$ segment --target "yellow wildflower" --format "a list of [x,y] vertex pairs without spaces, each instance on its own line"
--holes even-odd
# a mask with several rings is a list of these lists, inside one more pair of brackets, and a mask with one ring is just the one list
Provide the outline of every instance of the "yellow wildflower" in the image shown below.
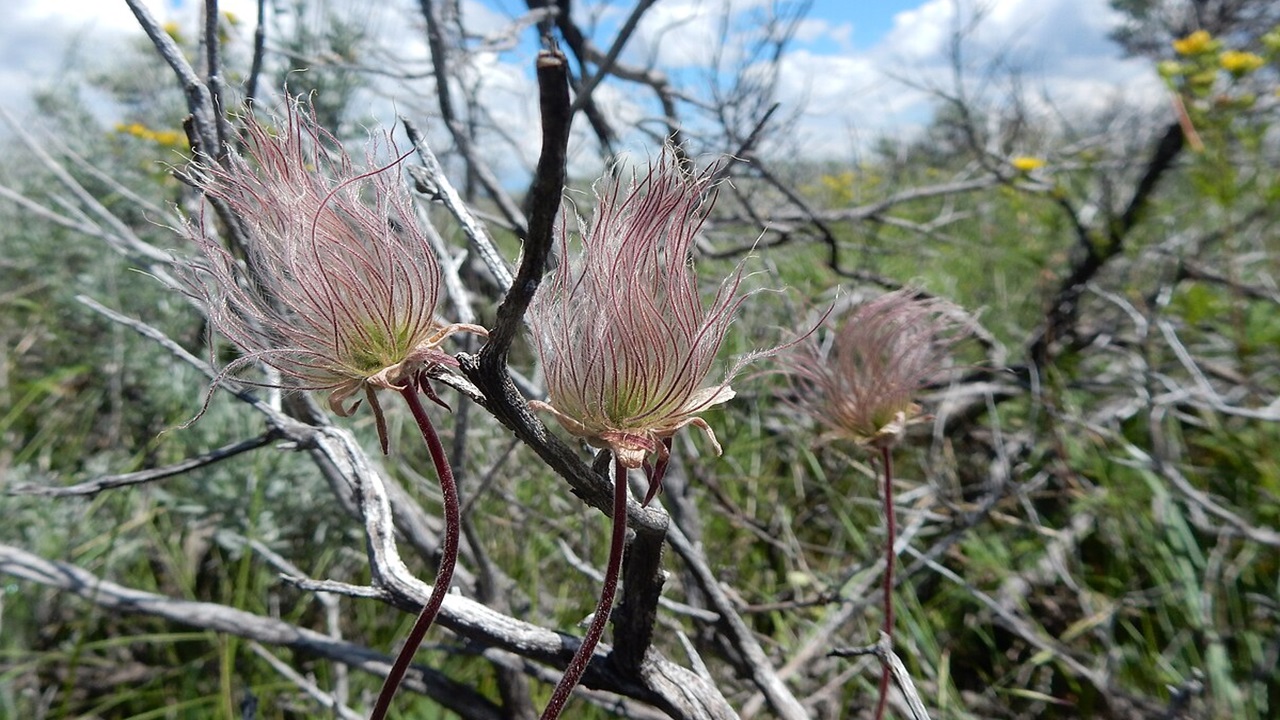
[[1046,160],[1038,157],[1030,156],[1018,156],[1010,159],[1010,163],[1017,171],[1027,173],[1046,166]]
[[855,181],[855,174],[851,171],[844,171],[836,174],[825,174],[820,177],[820,182],[825,192],[835,204],[844,204],[852,202],[854,196],[853,189]]
[[1265,60],[1260,56],[1250,52],[1232,50],[1228,50],[1221,53],[1219,60],[1220,66],[1235,77],[1242,77],[1260,68],[1265,64]]
[[187,139],[183,133],[171,130],[154,130],[141,123],[136,122],[132,123],[118,123],[115,127],[116,132],[124,135],[128,135],[166,147],[183,148],[187,147]]
[[1185,56],[1198,55],[1204,53],[1213,49],[1214,42],[1210,33],[1204,30],[1198,30],[1183,38],[1173,41],[1172,45],[1176,53]]

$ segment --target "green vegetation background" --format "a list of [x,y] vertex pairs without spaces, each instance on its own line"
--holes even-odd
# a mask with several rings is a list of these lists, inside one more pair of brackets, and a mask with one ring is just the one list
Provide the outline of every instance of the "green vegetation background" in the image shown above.
[[[1065,652],[1149,708],[1201,687],[1189,702],[1202,717],[1266,719],[1280,713],[1280,550],[1191,502],[1148,460],[1173,456],[1177,474],[1255,529],[1280,528],[1280,423],[1214,410],[1194,401],[1154,403],[1200,382],[1178,351],[1192,355],[1233,406],[1263,408],[1280,396],[1280,343],[1277,158],[1274,65],[1238,72],[1225,65],[1223,46],[1182,51],[1160,71],[1183,101],[1203,147],[1184,151],[1121,241],[1109,235],[1108,214],[1133,191],[1160,125],[1129,127],[1119,139],[1104,117],[1088,127],[1023,126],[999,155],[976,157],[956,131],[963,119],[944,103],[927,135],[910,144],[878,146],[859,165],[776,164],[812,209],[866,207],[907,190],[983,176],[999,178],[984,188],[894,204],[891,216],[829,221],[846,270],[921,286],[973,311],[1018,368],[1065,276],[1085,251],[1107,259],[1080,303],[1089,343],[1059,348],[1024,393],[991,398],[953,434],[921,435],[899,455],[903,524],[919,523],[918,550],[955,531],[957,542],[899,587],[900,650],[935,717],[1127,717],[1059,655]],[[207,385],[195,372],[75,300],[82,294],[155,326],[202,355],[206,330],[188,304],[85,233],[46,222],[11,202],[0,205],[0,486],[58,485],[167,464],[263,430],[222,396],[194,426],[177,429],[198,410]],[[291,453],[269,447],[184,476],[79,500],[0,494],[0,540],[143,590],[214,602],[322,629],[325,605],[284,583],[255,544],[292,560],[309,577],[369,582],[362,534],[314,472]],[[692,496],[702,512],[705,546],[774,658],[786,658],[861,580],[881,550],[883,524],[869,460],[852,448],[815,445],[813,431],[773,400],[784,388],[764,376],[711,418],[726,452],[714,459],[699,438],[680,440]],[[239,718],[244,698],[255,697],[260,718],[313,717],[317,710],[242,640],[110,612],[31,584],[0,576],[0,718]],[[75,90],[50,91],[39,99],[57,142],[49,148],[102,203],[158,248],[180,242],[75,158],[82,158],[160,207],[185,200],[168,166],[181,160],[180,97],[159,63],[142,51],[92,80],[128,105],[130,123],[100,128]],[[492,556],[533,600],[523,616],[567,631],[591,609],[597,587],[565,561],[561,543],[598,566],[604,557],[604,524],[519,451],[473,510]],[[764,295],[735,333],[738,352],[858,282],[833,271],[825,243],[801,235],[756,249],[761,284],[789,288],[783,296]],[[393,648],[413,619],[374,601],[340,600],[343,636],[379,649]],[[486,661],[437,630],[418,659],[494,694],[493,669]],[[6,147],[0,181],[32,197],[57,198],[62,191],[26,148]],[[394,442],[385,467],[434,508],[428,460],[412,441]],[[872,705],[877,672],[844,667],[822,678],[839,684],[837,717]],[[473,485],[509,443],[501,429],[476,422],[463,474]],[[842,641],[868,643],[878,625],[873,590]],[[337,681],[331,664],[285,653],[283,659],[325,687]],[[393,717],[443,718],[433,704],[404,696]],[[987,601],[1011,612],[1059,652],[1029,644]],[[664,618],[662,648],[682,658],[673,628],[696,634],[691,619]],[[973,348],[965,359],[997,381],[1020,382]],[[321,97],[341,96],[350,77],[318,74]],[[750,696],[748,685],[717,668],[735,705]],[[728,220],[712,226],[712,242],[744,235]],[[742,197],[769,199],[769,189],[742,179]],[[378,679],[356,675],[353,696],[376,691]],[[702,277],[713,278],[734,260],[703,262]],[[375,447],[368,416],[352,424]],[[1094,202],[1099,221],[1069,214]],[[1000,108],[968,108],[995,123]],[[400,437],[406,419],[393,415],[393,436]]]

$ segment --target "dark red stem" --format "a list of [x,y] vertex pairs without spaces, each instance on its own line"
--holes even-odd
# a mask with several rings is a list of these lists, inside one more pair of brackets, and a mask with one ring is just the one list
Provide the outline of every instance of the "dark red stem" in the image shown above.
[[593,619],[582,642],[553,693],[552,697],[541,716],[541,720],[556,720],[588,666],[610,616],[621,570],[627,526],[626,514],[627,496],[626,468],[619,463],[615,456],[614,501],[612,523],[612,536],[608,561],[603,584]]
[[445,533],[441,558],[430,596],[413,626],[382,687],[369,720],[383,720],[420,644],[437,615],[450,586],[458,553],[460,529],[459,497],[453,473],[446,457],[444,448],[418,396],[416,384],[411,383],[401,391],[419,428],[434,463],[441,488]]
[[[886,520],[886,564],[883,583],[883,621],[882,630],[888,638],[891,646],[894,624],[894,614],[893,601],[896,531],[895,509],[893,499],[893,482],[891,449],[886,444],[881,450],[881,457],[884,468],[884,512]],[[883,662],[875,720],[882,720],[886,708],[890,673],[889,665]]]

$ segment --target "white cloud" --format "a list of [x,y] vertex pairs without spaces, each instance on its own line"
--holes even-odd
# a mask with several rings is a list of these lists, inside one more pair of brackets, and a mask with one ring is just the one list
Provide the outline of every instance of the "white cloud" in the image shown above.
[[950,0],[931,0],[915,9],[901,12],[895,16],[893,27],[886,37],[877,44],[872,52],[883,55],[887,50],[904,59],[917,60],[933,60],[946,44],[950,33],[953,13]]
[[[742,21],[768,11],[769,0],[668,0],[651,5],[639,24],[625,59],[642,64],[652,64],[668,70],[705,68],[713,63],[719,50],[721,63],[733,64],[741,60],[740,48],[752,38],[746,34],[758,32],[758,24]],[[725,28],[722,21],[726,14],[739,22],[730,22],[727,28],[734,36],[729,43],[721,43]]]
[[[127,39],[141,36],[142,32],[131,10],[122,0],[6,0],[5,23],[0,24],[0,104],[20,117],[31,111],[31,93],[62,80],[62,76],[75,66],[93,67],[114,57]],[[143,3],[160,22],[175,21],[186,27],[194,27],[200,3],[188,3],[180,8],[171,1],[163,3],[152,1]],[[256,11],[254,0],[222,0],[220,9],[251,18]]]
[[853,44],[852,40],[854,28],[853,23],[845,22],[833,24],[824,19],[806,18],[798,22],[794,35],[795,40],[801,44],[808,44],[831,40],[843,53],[852,53]]
[[[884,39],[862,51],[836,54],[794,51],[784,59],[781,88],[784,104],[804,103],[805,146],[818,157],[838,157],[856,152],[858,144],[882,135],[907,137],[927,122],[932,100],[925,88],[950,89],[951,77],[948,52],[957,31],[964,28],[963,55],[966,73],[980,73],[998,56],[1004,61],[1003,68],[1019,71],[1029,92],[1046,94],[1055,107],[1082,114],[1104,110],[1119,100],[1148,107],[1160,101],[1164,94],[1151,66],[1144,60],[1125,59],[1105,35],[1119,18],[1105,0],[986,0],[980,22],[970,24],[971,14],[956,18],[954,0],[930,0],[911,10],[899,12]],[[976,75],[969,77],[970,89],[981,84]],[[977,2],[959,3],[971,13]]]
[[[883,134],[906,135],[928,120],[929,95],[908,85],[948,86],[947,49],[957,25],[954,0],[928,0],[895,16],[891,30],[875,44],[852,43],[853,25],[812,16],[801,23],[780,69],[779,98],[785,115],[802,108],[799,147],[820,157],[849,155],[867,140]],[[1058,107],[1083,111],[1100,109],[1122,93],[1128,102],[1162,96],[1153,71],[1143,61],[1123,60],[1105,36],[1118,17],[1105,0],[985,0],[983,19],[966,38],[965,53],[973,72],[998,53],[1025,72],[1026,87],[1047,92]],[[70,56],[89,62],[111,57],[127,38],[141,37],[132,14],[121,0],[7,0],[7,22],[0,27],[0,99],[10,110],[27,110],[32,89],[55,82]],[[768,7],[766,0],[664,0],[650,8],[626,52],[628,63],[661,68],[692,93],[711,75],[705,68],[719,40],[723,13],[729,8],[736,46],[722,55],[722,71],[741,62],[750,30]],[[526,29],[520,45],[506,53],[476,56],[462,75],[483,83],[491,116],[526,152],[519,158],[506,151],[505,163],[512,171],[529,164],[538,147],[536,89],[531,74],[534,46]],[[379,58],[387,67],[429,67],[416,2],[373,4],[360,0],[338,0],[336,10],[360,18],[386,53]],[[424,119],[438,111],[430,102],[435,80],[428,77],[402,82],[380,81],[369,114],[383,122],[394,122],[393,107]],[[622,125],[652,113],[648,96],[625,83],[607,83],[598,90],[599,105]],[[470,0],[463,5],[468,31],[484,36],[501,32],[524,5]],[[628,8],[609,3],[577,6],[585,26],[603,28],[597,42],[608,43],[608,33],[625,19]],[[152,0],[147,4],[161,20],[176,20],[185,28],[195,28],[201,3],[175,0]],[[256,0],[222,0],[222,6],[245,18],[244,33],[250,33]],[[972,10],[978,0],[966,0],[961,5]]]
[[30,110],[30,95],[35,88],[55,81],[64,72],[66,63],[75,55],[85,58],[101,54],[123,35],[129,27],[137,27],[125,3],[109,3],[90,0],[69,0],[65,2],[45,2],[41,0],[10,0],[6,9],[6,22],[0,25],[0,103],[20,116]]

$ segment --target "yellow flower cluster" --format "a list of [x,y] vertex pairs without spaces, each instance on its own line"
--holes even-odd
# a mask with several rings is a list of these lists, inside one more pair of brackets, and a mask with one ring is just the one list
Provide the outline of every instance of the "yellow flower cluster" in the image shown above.
[[854,198],[854,186],[856,179],[855,173],[851,171],[845,171],[833,174],[824,174],[820,176],[819,181],[825,194],[830,197],[832,202],[838,205],[851,203]]
[[1010,163],[1017,171],[1027,173],[1046,166],[1046,160],[1038,157],[1028,156],[1018,156],[1010,159]]
[[[1172,42],[1173,49],[1184,60],[1164,60],[1157,65],[1157,71],[1175,90],[1190,91],[1191,95],[1203,98],[1213,93],[1224,72],[1234,80],[1239,80],[1265,66],[1269,58],[1246,50],[1224,49],[1221,41],[1213,38],[1207,31],[1200,30]],[[1280,54],[1280,26],[1263,36],[1262,43],[1272,61]]]
[[1246,75],[1260,68],[1265,64],[1265,60],[1259,55],[1249,52],[1233,50],[1228,50],[1221,53],[1219,57],[1219,63],[1222,68],[1234,76],[1239,77]]
[[170,130],[154,130],[140,123],[118,123],[115,128],[116,132],[124,135],[128,135],[166,147],[185,149],[187,145],[187,139],[183,133]]
[[836,174],[825,174],[820,177],[820,181],[826,190],[833,192],[839,192],[847,190],[848,187],[854,184],[855,178],[855,174],[851,171],[844,171]]
[[1280,25],[1278,25],[1262,36],[1261,41],[1265,49],[1272,54],[1280,54]]
[[1183,56],[1190,56],[1203,54],[1216,49],[1218,44],[1207,31],[1198,30],[1185,37],[1174,41],[1172,45],[1176,53]]

